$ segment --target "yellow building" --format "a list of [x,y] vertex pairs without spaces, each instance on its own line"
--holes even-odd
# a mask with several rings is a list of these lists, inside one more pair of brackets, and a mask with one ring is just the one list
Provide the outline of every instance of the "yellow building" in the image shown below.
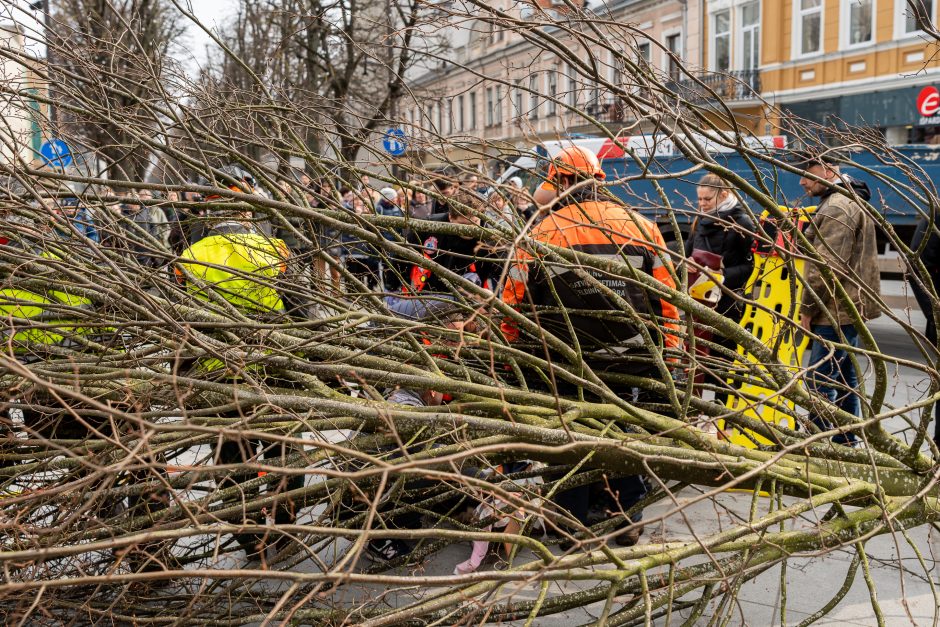
[[[940,61],[937,44],[921,27],[926,19],[935,25],[938,0],[708,0],[705,15],[704,59],[707,70],[745,73],[765,102],[806,120],[822,124],[850,124],[879,128],[891,144],[940,141]],[[753,130],[763,133],[776,132],[777,120],[770,108],[751,101],[734,108],[735,115],[751,121]]]

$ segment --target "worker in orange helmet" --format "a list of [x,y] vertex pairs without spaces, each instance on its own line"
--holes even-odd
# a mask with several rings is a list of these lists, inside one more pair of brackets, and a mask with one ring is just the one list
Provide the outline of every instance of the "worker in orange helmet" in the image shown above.
[[[538,312],[537,320],[540,327],[571,345],[576,338],[586,365],[599,375],[620,373],[662,379],[653,359],[654,352],[679,348],[678,311],[673,304],[650,291],[639,279],[642,273],[671,288],[675,288],[671,265],[663,238],[655,223],[622,205],[598,184],[606,177],[596,156],[580,146],[561,150],[547,171],[546,181],[559,195],[547,216],[533,227],[529,237],[534,241],[593,255],[598,261],[609,260],[603,269],[543,255],[524,246],[515,250],[501,299],[524,312],[534,312],[536,307],[556,308]],[[608,509],[618,516],[641,500],[647,492],[645,480],[638,476],[608,480],[609,492],[616,495]],[[586,485],[562,493],[554,500],[586,525],[592,488]],[[608,384],[621,397],[637,403],[655,403],[658,411],[665,400],[646,390]],[[642,531],[640,512],[623,521],[616,539],[620,545],[635,545]],[[556,378],[551,392],[577,398],[577,387]],[[509,319],[501,325],[508,340],[518,340],[519,332]],[[652,339],[654,347],[643,334],[644,329]]]
[[573,146],[564,149],[550,162],[545,179],[533,194],[533,201],[537,209],[551,204],[558,196],[559,192],[555,179],[559,169],[592,173],[597,180],[605,180],[606,176],[601,167],[597,156],[588,149],[578,146]]

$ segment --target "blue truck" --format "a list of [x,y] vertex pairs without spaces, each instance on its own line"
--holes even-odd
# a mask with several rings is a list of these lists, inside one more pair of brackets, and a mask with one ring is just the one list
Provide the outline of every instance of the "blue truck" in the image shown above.
[[[635,149],[643,166],[608,139],[587,137],[542,143],[530,153],[503,160],[507,167],[500,179],[503,184],[512,176],[519,176],[527,189],[533,190],[539,183],[547,158],[567,145],[580,145],[596,151],[609,181],[628,178],[633,179],[611,187],[612,191],[627,204],[662,222],[666,212],[652,179],[656,178],[670,202],[680,225],[689,224],[695,209],[696,183],[705,172],[676,151],[669,140],[651,139],[649,135],[620,139],[621,145]],[[908,201],[897,191],[909,187],[924,197],[924,186],[936,199],[936,185],[940,184],[940,146],[926,145],[893,146],[901,162],[912,166],[906,171],[878,153],[869,151],[853,151],[849,154],[854,165],[845,165],[841,169],[844,174],[867,183],[873,194],[871,202],[887,219],[905,242],[910,240],[921,213],[930,211],[927,199]],[[814,204],[813,200],[806,197],[799,183],[799,176],[773,167],[762,161],[755,161],[760,179],[780,205],[795,206]],[[758,178],[740,153],[717,149],[712,155],[716,161],[755,184]],[[764,147],[769,155],[783,161],[789,156],[784,138],[752,138]],[[894,187],[880,178],[894,181]],[[881,234],[882,244],[888,240]]]

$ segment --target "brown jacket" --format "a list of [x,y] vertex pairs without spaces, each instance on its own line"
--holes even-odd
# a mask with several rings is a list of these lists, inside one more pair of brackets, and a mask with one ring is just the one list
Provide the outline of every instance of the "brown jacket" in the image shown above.
[[[866,185],[853,185],[848,197],[838,190],[824,196],[807,227],[806,234],[808,239],[841,284],[865,321],[875,318],[882,314],[877,299],[861,292],[860,285],[868,289],[875,297],[880,296],[880,275],[878,266],[875,225],[858,201],[852,198],[857,194],[859,199],[866,200],[871,196]],[[804,273],[805,287],[802,298],[801,313],[810,316],[813,324],[832,325],[825,312],[830,311],[840,324],[849,324],[853,321],[845,306],[840,303],[833,285],[821,274],[817,264],[809,260]]]

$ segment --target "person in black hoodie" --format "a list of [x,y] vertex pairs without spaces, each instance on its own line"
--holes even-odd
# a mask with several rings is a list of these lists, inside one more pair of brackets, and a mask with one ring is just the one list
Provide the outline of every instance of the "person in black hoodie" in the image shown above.
[[433,199],[432,216],[433,220],[435,215],[439,217],[449,212],[449,201],[457,193],[460,188],[459,182],[454,178],[445,173],[441,173],[434,179],[433,183],[441,197]]
[[[423,232],[413,230],[409,235],[409,245],[430,260],[484,288],[494,291],[501,269],[499,254],[477,238],[442,232],[433,228]],[[389,295],[386,299],[387,306],[400,315],[412,318],[421,318],[440,306],[454,300],[456,295],[448,279],[418,264],[403,264],[400,268],[401,289],[399,295]],[[442,224],[454,224],[479,226],[485,209],[485,201],[477,193],[461,189],[455,196],[450,197],[446,213],[431,215],[430,221]]]
[[[923,246],[920,257],[929,274],[933,288],[940,285],[940,237],[933,222],[923,217],[918,223],[910,246],[915,252]],[[933,316],[933,306],[927,288],[932,287],[923,285],[911,274],[909,280],[916,299],[927,320],[925,335],[930,343],[936,347],[937,341],[937,330]]]
[[[733,192],[730,185],[715,174],[706,174],[699,182],[697,189],[699,215],[693,222],[690,233],[685,242],[686,257],[691,257],[694,250],[703,250],[720,256],[722,260],[724,281],[716,311],[735,322],[740,322],[743,314],[743,304],[739,299],[754,267],[753,251],[754,235],[754,223],[748,211]],[[712,341],[734,352],[738,346],[734,341],[716,334]],[[715,402],[723,404],[727,401],[727,392],[717,392]],[[714,382],[721,386],[725,384],[721,380]]]

